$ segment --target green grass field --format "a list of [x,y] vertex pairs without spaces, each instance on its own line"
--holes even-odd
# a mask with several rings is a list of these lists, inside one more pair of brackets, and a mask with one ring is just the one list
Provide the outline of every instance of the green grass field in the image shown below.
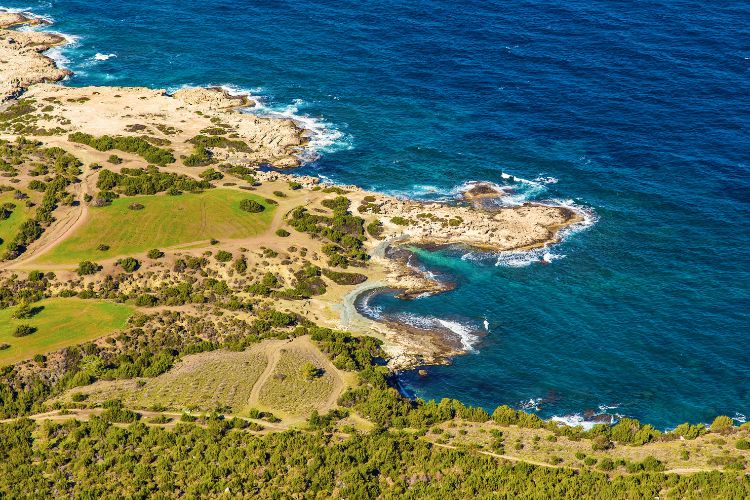
[[[43,306],[43,309],[31,318],[23,320],[13,319],[12,315],[16,307],[0,310],[0,343],[10,344],[8,349],[0,350],[0,367],[33,357],[37,354],[46,354],[68,346],[97,338],[124,327],[133,310],[130,306],[108,302],[70,298],[54,298],[32,304],[32,308]],[[36,332],[24,337],[14,337],[13,333],[19,324],[27,324],[37,328]]]
[[15,204],[16,207],[9,218],[4,220],[0,220],[0,255],[4,252],[6,245],[16,236],[19,227],[29,216],[32,210],[26,207],[24,200],[14,200],[12,191],[0,194],[0,205],[10,202]]
[[[144,252],[152,248],[162,249],[208,239],[237,239],[261,234],[269,228],[275,208],[260,197],[239,191],[226,189],[213,189],[197,194],[188,193],[178,196],[164,195],[125,197],[114,200],[111,206],[89,209],[89,218],[81,228],[39,259],[39,264],[71,264],[86,260],[98,260]],[[240,202],[247,198],[253,199],[267,207],[262,213],[248,213],[239,208]],[[141,210],[130,210],[127,205],[139,203],[146,207]],[[96,248],[101,244],[109,245],[109,250],[100,251]]]

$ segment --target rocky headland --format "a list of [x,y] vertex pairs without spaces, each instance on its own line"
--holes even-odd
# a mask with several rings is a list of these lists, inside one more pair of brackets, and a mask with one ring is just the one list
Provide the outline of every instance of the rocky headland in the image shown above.
[[[48,147],[59,146],[89,164],[78,182],[71,186],[76,203],[59,208],[54,221],[24,257],[2,265],[9,270],[21,266],[54,245],[87,219],[88,202],[94,194],[98,170],[111,153],[91,146],[99,138],[130,138],[144,141],[169,158],[158,166],[160,170],[199,179],[200,169],[195,166],[211,166],[250,184],[241,188],[253,190],[267,183],[269,194],[293,185],[296,199],[303,198],[306,206],[318,205],[325,196],[344,195],[351,203],[351,212],[365,220],[367,231],[366,249],[371,257],[365,269],[357,269],[373,283],[399,290],[402,298],[447,291],[452,285],[436,281],[411,266],[401,253],[388,249],[406,245],[459,245],[491,251],[523,251],[558,242],[561,230],[584,221],[583,214],[568,207],[528,203],[521,206],[496,206],[489,210],[478,201],[503,195],[491,184],[477,183],[467,190],[462,201],[426,203],[363,190],[356,186],[321,185],[319,178],[294,175],[277,170],[299,166],[309,133],[291,119],[259,116],[241,111],[256,104],[252,96],[235,96],[220,88],[185,88],[173,93],[144,87],[69,87],[57,83],[72,74],[44,54],[48,49],[67,42],[63,35],[40,31],[20,31],[14,28],[23,25],[41,25],[44,21],[19,13],[0,12],[0,139],[13,140],[24,136]],[[353,308],[343,305],[347,318],[333,317],[330,324],[381,336],[392,356],[392,367],[401,368],[434,362],[443,362],[463,349],[442,334],[426,334],[404,325],[374,322],[358,315]],[[118,151],[108,168],[117,173],[124,168],[144,168],[150,163],[137,153]],[[342,303],[347,292],[313,298],[307,309],[290,302],[302,314]],[[22,171],[12,179],[18,189],[34,180]],[[223,186],[240,188],[236,182],[225,182]],[[310,247],[321,244],[305,241]]]

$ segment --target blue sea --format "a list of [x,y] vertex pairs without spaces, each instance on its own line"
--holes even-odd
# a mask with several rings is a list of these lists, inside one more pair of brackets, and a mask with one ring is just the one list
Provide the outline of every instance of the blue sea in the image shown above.
[[586,209],[591,223],[545,251],[550,264],[539,265],[540,255],[482,254],[464,249],[416,250],[421,265],[448,276],[459,285],[451,292],[406,302],[383,293],[369,300],[372,311],[421,324],[440,324],[463,336],[471,351],[448,366],[428,368],[429,376],[402,375],[403,389],[423,399],[450,397],[491,409],[501,403],[575,421],[588,410],[635,417],[666,429],[685,421],[706,422],[723,413],[742,421],[750,411],[750,10],[748,2],[571,0],[563,3],[529,0],[507,2],[427,0],[404,2],[183,0],[6,2],[3,6],[33,11],[56,21],[52,29],[71,35],[71,45],[52,54],[75,73],[69,85],[139,85],[174,90],[186,85],[221,84],[262,97],[262,113],[293,116],[315,130],[314,149],[300,172],[391,193],[428,199],[453,197],[467,180],[488,180],[514,188],[507,203],[554,200]]

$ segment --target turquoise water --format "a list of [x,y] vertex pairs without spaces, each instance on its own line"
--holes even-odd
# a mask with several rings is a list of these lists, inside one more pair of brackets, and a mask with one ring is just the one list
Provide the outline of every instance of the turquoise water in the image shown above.
[[64,2],[4,2],[7,7],[29,9],[56,19],[55,29],[79,37],[55,56],[76,73],[70,85],[142,85],[171,89],[186,85],[222,84],[252,91],[264,99],[263,112],[294,116],[315,129],[315,153],[301,171],[392,193],[428,198],[454,196],[466,180],[489,180],[514,186],[514,196],[506,201],[558,200],[587,209],[595,223],[552,248],[550,265],[538,265],[539,256],[482,255],[459,249],[418,253],[422,265],[447,274],[460,285],[453,292],[404,303],[384,294],[369,301],[374,310],[422,324],[446,324],[464,335],[473,351],[422,379],[407,373],[402,380],[405,389],[423,398],[453,397],[490,408],[502,403],[529,408],[545,417],[581,414],[588,409],[637,417],[665,428],[686,421],[707,421],[719,413],[742,418],[750,409],[750,316],[750,166],[750,9],[746,3],[658,2],[570,1],[561,6],[539,1],[497,2],[420,0],[415,2],[262,2],[167,0],[157,2],[68,0]]

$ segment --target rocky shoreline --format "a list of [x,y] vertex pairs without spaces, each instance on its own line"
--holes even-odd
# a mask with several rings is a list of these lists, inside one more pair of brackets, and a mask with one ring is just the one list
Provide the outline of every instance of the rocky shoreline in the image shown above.
[[[298,185],[304,190],[328,190],[332,193],[343,194],[351,201],[352,212],[376,225],[367,231],[377,241],[368,243],[372,269],[365,272],[371,280],[391,289],[399,290],[400,298],[407,299],[450,290],[453,285],[435,280],[409,265],[409,254],[402,249],[406,245],[459,245],[491,251],[519,251],[543,247],[559,240],[561,230],[584,222],[584,215],[568,207],[528,203],[520,206],[498,206],[488,209],[484,202],[503,195],[491,183],[477,183],[467,190],[461,203],[421,202],[364,190],[357,186],[321,185],[320,179],[262,168],[286,169],[300,166],[301,155],[308,142],[308,131],[289,118],[263,117],[237,111],[256,105],[252,96],[234,95],[221,88],[185,88],[173,93],[142,87],[69,87],[53,83],[70,76],[70,71],[58,67],[44,52],[67,41],[62,35],[41,31],[16,31],[17,26],[46,24],[43,20],[18,13],[0,12],[0,112],[11,109],[25,100],[44,108],[43,114],[34,112],[24,116],[23,132],[13,131],[8,137],[24,134],[49,145],[64,147],[85,158],[88,153],[81,145],[70,141],[68,135],[78,132],[95,135],[150,137],[167,144],[176,162],[161,166],[161,170],[192,176],[198,175],[188,168],[187,160],[195,155],[195,138],[219,128],[233,131],[222,147],[209,147],[202,152],[214,161],[248,168],[258,182],[281,182]],[[352,327],[380,335],[392,356],[391,367],[400,369],[433,363],[444,363],[464,350],[443,332],[429,332],[391,321],[379,323],[363,317],[349,323]],[[143,159],[122,154],[126,161],[137,162]]]

